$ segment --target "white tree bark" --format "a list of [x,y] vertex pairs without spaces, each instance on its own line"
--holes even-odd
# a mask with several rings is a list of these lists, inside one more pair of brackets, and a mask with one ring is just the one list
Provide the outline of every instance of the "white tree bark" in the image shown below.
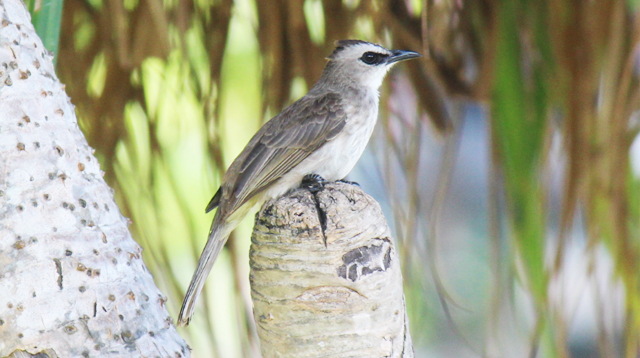
[[18,0],[0,0],[0,356],[29,356],[41,353],[40,357],[189,357],[189,349],[176,331],[164,305],[165,298],[155,285],[141,258],[141,249],[129,235],[127,219],[122,216],[114,201],[112,192],[103,180],[99,165],[78,126],[74,108],[55,74],[51,56],[45,49],[35,32],[24,4]]
[[314,196],[307,189],[299,189],[279,199],[265,203],[256,218],[251,247],[251,279],[254,313],[264,358],[281,357],[401,357],[408,358],[414,356],[407,320],[400,267],[390,231],[378,204],[355,185],[331,183]]

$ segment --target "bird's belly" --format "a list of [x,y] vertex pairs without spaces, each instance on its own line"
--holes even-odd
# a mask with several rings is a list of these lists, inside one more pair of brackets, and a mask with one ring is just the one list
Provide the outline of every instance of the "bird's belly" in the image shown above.
[[332,141],[327,143],[317,151],[317,158],[308,158],[310,163],[309,168],[305,168],[305,175],[311,173],[317,174],[329,181],[333,181],[345,178],[353,168],[361,156],[370,138],[370,132],[365,132],[336,138]]
[[318,174],[328,181],[333,181],[345,178],[355,165],[361,156],[370,138],[375,125],[376,112],[372,114],[372,118],[362,123],[352,123],[345,128],[336,138],[326,143],[286,174],[266,191],[266,197],[271,198],[279,197],[284,194],[289,190],[299,186],[303,177],[309,174]]

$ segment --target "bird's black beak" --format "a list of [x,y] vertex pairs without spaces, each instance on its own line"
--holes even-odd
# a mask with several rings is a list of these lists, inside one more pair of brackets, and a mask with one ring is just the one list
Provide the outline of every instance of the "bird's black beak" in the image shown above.
[[411,51],[401,50],[396,50],[392,51],[392,55],[389,57],[387,61],[389,64],[397,62],[414,58],[423,57],[419,53]]

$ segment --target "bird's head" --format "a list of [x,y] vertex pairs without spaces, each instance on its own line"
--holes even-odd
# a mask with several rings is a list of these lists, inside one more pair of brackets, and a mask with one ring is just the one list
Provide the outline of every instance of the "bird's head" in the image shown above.
[[341,40],[336,42],[336,48],[332,54],[328,57],[329,63],[326,71],[330,71],[329,75],[342,79],[348,79],[358,85],[367,87],[376,90],[379,88],[387,72],[392,66],[400,61],[420,57],[421,55],[413,51],[397,50],[389,50],[377,44],[367,42],[359,40]]

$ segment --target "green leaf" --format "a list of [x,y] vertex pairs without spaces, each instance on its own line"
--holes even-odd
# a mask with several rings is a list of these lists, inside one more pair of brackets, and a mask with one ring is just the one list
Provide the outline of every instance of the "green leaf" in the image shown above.
[[[513,233],[520,258],[524,265],[524,278],[537,304],[544,305],[546,298],[547,275],[544,266],[544,253],[545,225],[542,189],[539,180],[539,169],[547,110],[547,87],[542,65],[528,54],[521,43],[520,30],[518,15],[523,14],[518,4],[511,1],[504,1],[499,14],[499,37],[497,45],[492,103],[494,133],[502,161],[511,216]],[[524,67],[523,62],[531,66],[528,72]]]
[[[27,2],[27,6],[32,16],[32,22],[38,35],[41,39],[46,49],[54,53],[57,53],[59,42],[61,23],[61,19],[63,7],[63,0],[46,0],[38,1],[32,0]],[[54,56],[54,65],[56,60]]]

